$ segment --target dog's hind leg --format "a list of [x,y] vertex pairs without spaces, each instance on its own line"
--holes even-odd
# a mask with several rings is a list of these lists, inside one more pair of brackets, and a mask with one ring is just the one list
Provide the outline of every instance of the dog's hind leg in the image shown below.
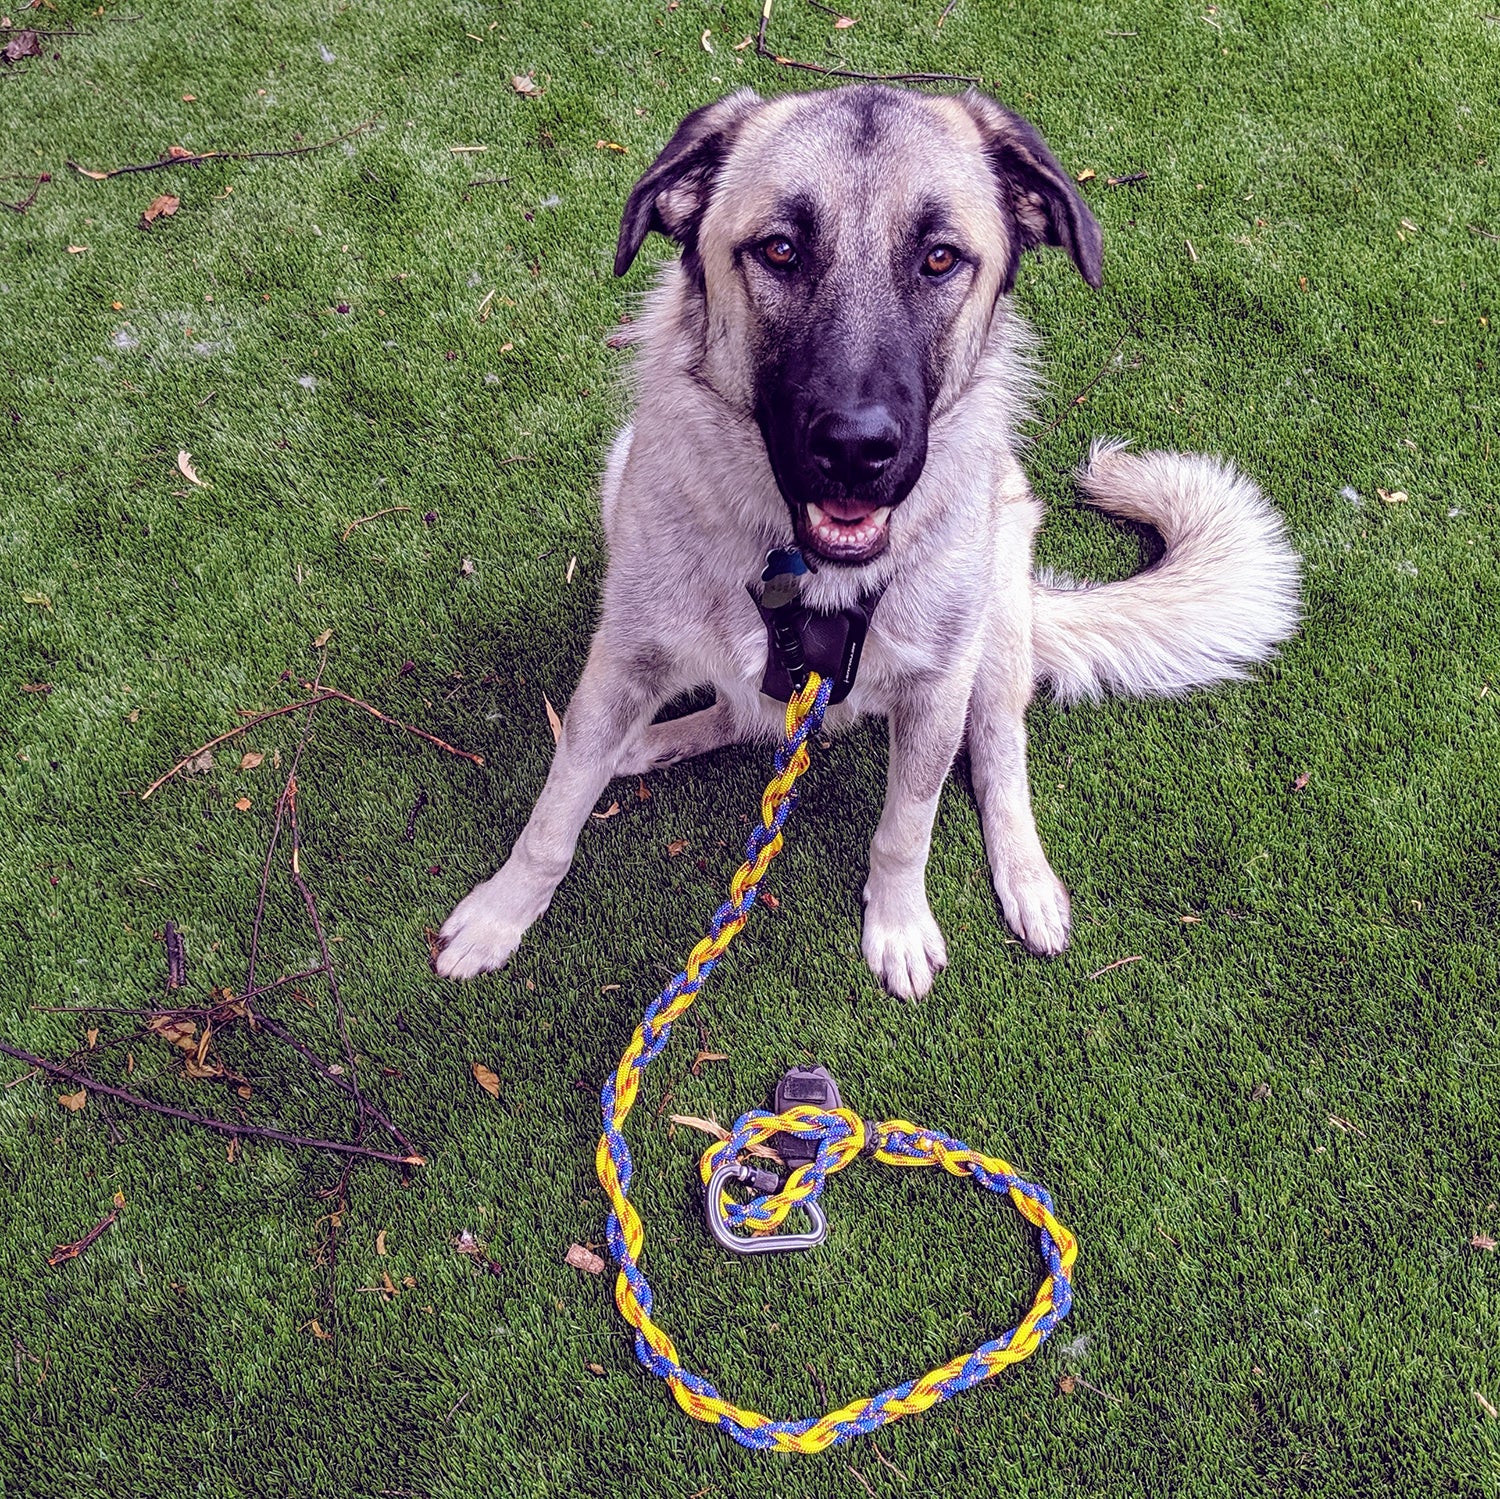
[[1069,944],[1070,904],[1067,890],[1052,872],[1035,827],[1027,775],[1025,713],[1033,688],[1029,621],[1019,627],[1004,619],[992,622],[992,637],[975,682],[970,704],[968,743],[971,771],[995,888],[1008,924],[1032,952],[1045,955],[1059,954]]
[[615,774],[638,776],[720,748],[741,742],[746,737],[739,729],[730,704],[722,700],[709,707],[674,719],[652,724],[637,735],[623,755]]
[[501,870],[465,896],[443,924],[433,965],[439,975],[461,980],[504,965],[531,924],[543,914],[572,861],[579,833],[602,790],[617,772],[622,748],[632,742],[660,704],[662,695],[653,684],[664,676],[658,663],[648,669],[633,670],[627,654],[613,649],[602,631],[594,640],[583,676],[570,702],[547,781],[531,815]]

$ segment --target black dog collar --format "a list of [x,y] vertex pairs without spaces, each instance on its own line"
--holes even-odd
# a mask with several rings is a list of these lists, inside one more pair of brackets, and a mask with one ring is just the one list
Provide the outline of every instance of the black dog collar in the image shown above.
[[771,550],[762,576],[760,593],[749,589],[767,629],[768,656],[761,692],[785,703],[806,684],[811,670],[832,683],[830,705],[843,701],[854,686],[866,634],[883,589],[864,594],[855,605],[833,614],[818,612],[805,605],[801,600],[802,581],[810,571],[798,547]]

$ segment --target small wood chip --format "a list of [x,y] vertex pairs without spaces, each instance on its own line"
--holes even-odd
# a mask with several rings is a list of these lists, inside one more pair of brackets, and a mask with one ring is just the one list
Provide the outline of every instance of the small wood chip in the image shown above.
[[581,1245],[575,1244],[570,1246],[565,1255],[565,1262],[574,1268],[592,1275],[600,1275],[606,1270],[606,1262],[600,1257]]
[[544,695],[544,704],[549,725],[555,745],[560,741],[563,726],[562,721],[548,698]]

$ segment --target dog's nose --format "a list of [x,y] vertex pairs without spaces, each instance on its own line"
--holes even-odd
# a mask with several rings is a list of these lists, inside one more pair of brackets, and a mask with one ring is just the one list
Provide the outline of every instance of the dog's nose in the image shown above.
[[872,404],[844,410],[825,411],[813,420],[808,433],[808,450],[819,470],[837,483],[852,486],[870,482],[879,477],[900,451],[901,430],[891,411],[884,404]]

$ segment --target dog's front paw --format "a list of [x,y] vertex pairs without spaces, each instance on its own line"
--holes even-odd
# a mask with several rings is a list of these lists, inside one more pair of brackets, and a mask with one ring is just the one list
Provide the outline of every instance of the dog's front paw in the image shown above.
[[441,928],[432,965],[437,975],[461,981],[504,966],[515,951],[528,927],[547,909],[553,889],[529,888],[530,882],[518,876],[508,864],[489,880],[475,887],[455,908]]
[[1038,866],[1025,866],[1009,871],[994,883],[1007,923],[1032,953],[1047,956],[1060,954],[1068,946],[1071,920],[1069,895],[1066,888],[1044,861]]
[[869,900],[864,917],[862,948],[867,963],[883,987],[892,994],[905,998],[921,998],[929,992],[936,976],[947,964],[946,946],[941,932],[924,899],[908,909],[888,909],[885,902]]

